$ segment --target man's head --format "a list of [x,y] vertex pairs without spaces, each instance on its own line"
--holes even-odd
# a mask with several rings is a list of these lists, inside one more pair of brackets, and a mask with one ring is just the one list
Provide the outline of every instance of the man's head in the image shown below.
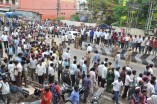
[[76,84],[74,87],[74,89],[77,93],[79,89],[79,88]]
[[120,77],[119,76],[118,81],[121,82],[122,78]]

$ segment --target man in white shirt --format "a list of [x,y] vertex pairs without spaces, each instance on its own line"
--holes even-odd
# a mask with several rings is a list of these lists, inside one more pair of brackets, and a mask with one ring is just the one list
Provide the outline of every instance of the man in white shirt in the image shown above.
[[[9,85],[7,76],[3,76],[3,80],[1,81],[0,82],[1,98],[1,99],[4,103],[5,101],[5,104],[9,104],[11,103],[10,88],[10,85]],[[6,102],[7,100],[7,103]]]
[[65,35],[64,33],[61,37],[61,40],[63,48],[67,47],[66,46],[65,42],[66,40]]
[[46,73],[46,68],[44,64],[42,64],[42,61],[40,61],[36,68],[36,73],[38,77],[40,85],[41,84],[43,84],[44,80],[44,76]]
[[22,79],[21,81],[22,77],[21,79],[22,76],[23,66],[21,65],[22,64],[17,61],[15,61],[15,72],[14,70],[16,79],[16,85],[19,87],[23,86],[22,85]]
[[87,52],[91,52],[92,50],[92,48],[90,44],[89,43],[86,51]]
[[6,33],[3,33],[3,36],[2,34],[1,38],[4,44],[5,49],[8,48],[8,37]]
[[139,53],[141,50],[141,48],[142,38],[140,34],[139,37],[137,39],[136,52],[138,47],[139,49]]
[[147,97],[151,97],[151,94],[152,96],[155,92],[155,86],[154,88],[155,84],[155,81],[154,80],[150,80],[152,81],[148,82],[147,87],[146,91],[147,89]]
[[118,80],[119,76],[120,78],[120,74],[119,69],[121,68],[116,68],[114,72],[114,81]]
[[116,79],[113,83],[112,82],[114,92],[114,96],[112,98],[113,102],[114,100],[116,104],[119,104],[118,99],[119,95],[119,91],[120,91],[123,85],[123,81],[122,83],[120,76],[117,81]]
[[133,50],[132,48],[133,52],[135,48],[136,48],[137,42],[137,37],[136,34],[133,38],[133,44],[132,42]]
[[100,30],[98,30],[96,35],[97,39],[97,44],[99,45],[101,33]]
[[129,88],[129,84],[134,81],[131,79],[131,71],[128,71],[126,76],[125,79],[125,84],[124,91],[122,95],[122,99],[126,98],[127,97],[127,93]]
[[51,63],[48,69],[49,81],[49,83],[54,83],[54,79],[55,73],[53,66],[53,63]]
[[141,45],[141,49],[140,53],[144,53],[145,52],[146,44],[146,40],[144,36],[142,39]]
[[101,77],[101,87],[104,88],[106,86],[104,86],[106,82],[107,72],[107,67],[108,67],[107,63],[106,63],[104,68],[103,68],[101,72],[102,72]]
[[150,67],[148,71],[149,72],[150,72],[152,76],[153,74],[153,65],[151,64],[148,66]]
[[100,86],[101,80],[102,69],[104,69],[105,68],[104,63],[105,62],[100,62],[102,63],[98,66],[97,71],[98,69],[98,86]]
[[64,59],[70,60],[70,53],[69,55],[68,50],[66,50],[63,54],[63,60],[66,60]]
[[130,37],[128,33],[125,37],[125,49],[127,49],[129,44],[129,39]]
[[38,62],[37,61],[33,55],[31,60],[30,58],[30,66],[31,74],[30,72],[32,80],[34,80],[34,76],[36,67]]

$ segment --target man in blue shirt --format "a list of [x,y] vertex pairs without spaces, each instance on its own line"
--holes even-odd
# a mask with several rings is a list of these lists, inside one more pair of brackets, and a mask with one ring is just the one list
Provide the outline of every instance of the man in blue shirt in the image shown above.
[[70,72],[72,84],[73,87],[75,83],[75,72],[77,69],[77,64],[76,66],[77,61],[75,60],[74,59],[73,64],[71,64],[70,68]]
[[79,104],[79,97],[80,99],[79,94],[78,88],[79,90],[78,86],[74,86],[74,90],[72,92],[70,96],[70,100],[74,103],[72,104]]
[[98,51],[96,51],[92,61],[94,63],[98,63],[98,59],[100,59],[100,55],[99,55]]
[[94,32],[93,28],[90,32],[90,42],[93,43]]
[[88,76],[84,78],[82,83],[84,88],[84,98],[83,102],[86,103],[86,100],[89,94],[90,89],[91,85],[91,82],[90,75],[86,75]]

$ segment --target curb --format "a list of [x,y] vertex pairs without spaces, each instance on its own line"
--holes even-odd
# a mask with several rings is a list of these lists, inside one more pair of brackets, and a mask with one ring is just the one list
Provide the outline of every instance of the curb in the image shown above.
[[[156,68],[157,66],[157,57],[153,55],[144,54],[140,54],[136,52],[132,52],[131,61],[132,62],[136,62],[134,63],[138,62],[144,65],[146,65],[153,64]],[[89,43],[92,47],[93,48],[93,52],[98,51],[99,54],[104,55],[111,56],[112,58],[112,49],[108,47],[103,48],[99,45],[93,44],[87,42],[83,42],[82,45],[82,50],[86,50]],[[127,51],[125,50],[120,50],[119,48],[119,51],[121,55],[121,59],[124,60],[125,60],[126,54],[127,56]]]

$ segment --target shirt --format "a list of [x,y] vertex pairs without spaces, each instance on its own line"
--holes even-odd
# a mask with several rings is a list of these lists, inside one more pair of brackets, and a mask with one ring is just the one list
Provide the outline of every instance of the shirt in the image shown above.
[[2,35],[1,38],[3,41],[8,41],[8,36],[6,35]]
[[87,68],[86,64],[83,64],[82,67],[82,74],[84,72],[85,75],[87,75]]
[[15,66],[16,70],[14,72],[16,73],[14,73],[16,77],[20,71],[21,74],[23,69],[23,68],[21,64],[22,63],[18,63],[16,67]]
[[105,33],[105,39],[107,40],[109,37],[109,33]]
[[42,76],[42,75],[46,74],[46,69],[44,65],[42,64],[43,65],[38,64],[36,68],[36,73],[38,76]]
[[115,75],[114,80],[114,81],[118,80],[119,76],[120,78],[120,73],[118,71],[114,71],[114,77]]
[[79,98],[80,100],[79,93],[80,92],[76,92],[75,90],[73,90],[70,96],[70,100],[74,103],[72,104],[79,104]]
[[147,85],[147,90],[146,88],[147,92],[147,97],[150,97],[154,92],[155,94],[155,89],[154,85],[153,85],[149,82]]
[[116,91],[120,91],[120,89],[123,85],[123,82],[121,80],[120,82],[117,80],[116,80],[112,83],[113,87],[113,90]]
[[104,64],[101,64],[99,65],[97,71],[98,69],[98,76],[101,76],[102,72],[102,69],[105,68]]
[[31,59],[30,62],[30,68],[35,69],[37,64],[38,63],[36,59]]
[[107,75],[107,68],[105,66],[102,70],[101,78],[104,79],[106,79]]
[[84,89],[85,89],[89,90],[91,85],[91,79],[86,77],[83,79],[83,83],[82,81],[83,85]]
[[5,95],[10,93],[10,87],[8,82],[5,82],[1,81],[0,84],[0,88],[2,92],[2,95]]
[[140,37],[138,38],[137,39],[137,43],[141,43],[142,42],[142,38]]
[[[46,94],[42,94],[41,99],[41,104],[51,104],[52,94],[49,90]],[[44,95],[47,100],[45,103],[44,97]]]
[[55,75],[54,68],[50,66],[49,65],[48,71],[48,75],[54,76]]
[[77,70],[77,65],[75,64],[71,64],[70,69],[70,73],[71,75],[75,75],[75,71]]
[[90,51],[91,52],[92,51],[92,47],[90,46],[87,47],[87,52]]
[[132,82],[134,81],[130,78],[132,77],[128,75],[126,75],[125,80],[125,85],[127,86]]

